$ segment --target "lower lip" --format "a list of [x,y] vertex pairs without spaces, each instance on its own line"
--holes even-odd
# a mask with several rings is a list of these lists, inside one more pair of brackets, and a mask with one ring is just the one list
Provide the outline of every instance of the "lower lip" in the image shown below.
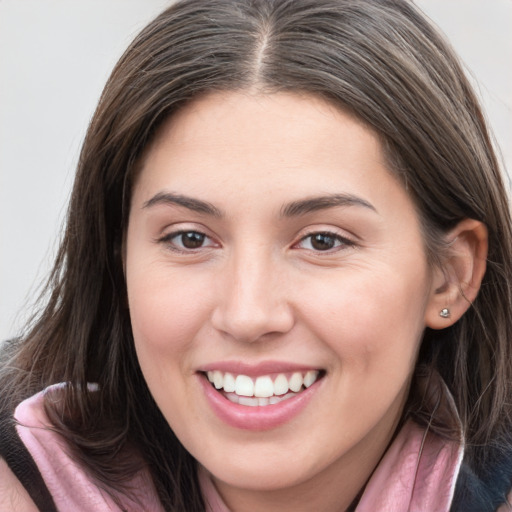
[[316,391],[318,387],[320,380],[318,380],[311,386],[293,397],[272,405],[251,407],[237,404],[230,401],[213,387],[204,374],[199,374],[199,378],[208,402],[213,410],[221,420],[233,427],[246,430],[259,431],[269,430],[280,426],[290,421],[300,413],[307,405]]

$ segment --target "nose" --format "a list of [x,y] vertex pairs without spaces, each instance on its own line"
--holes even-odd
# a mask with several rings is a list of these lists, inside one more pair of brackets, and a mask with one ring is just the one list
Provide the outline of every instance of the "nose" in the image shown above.
[[269,336],[283,334],[289,331],[294,323],[294,316],[292,307],[287,299],[285,277],[279,265],[269,257],[262,256],[261,251],[248,251],[233,257],[227,265],[219,279],[219,291],[212,317],[212,323],[215,329],[239,341],[246,342],[253,342]]

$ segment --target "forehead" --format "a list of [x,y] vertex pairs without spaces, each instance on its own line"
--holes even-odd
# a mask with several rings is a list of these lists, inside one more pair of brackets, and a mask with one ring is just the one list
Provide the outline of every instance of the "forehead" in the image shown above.
[[175,186],[185,186],[190,190],[207,180],[219,185],[235,179],[239,184],[265,178],[275,189],[292,181],[298,186],[300,181],[306,187],[329,188],[345,174],[345,187],[350,186],[347,176],[352,175],[351,180],[363,183],[374,179],[376,171],[388,173],[379,137],[363,123],[327,102],[314,96],[285,93],[262,95],[239,92],[220,92],[207,95],[186,105],[163,125],[144,157],[140,176],[144,185],[156,187],[165,185],[164,181],[172,180]]

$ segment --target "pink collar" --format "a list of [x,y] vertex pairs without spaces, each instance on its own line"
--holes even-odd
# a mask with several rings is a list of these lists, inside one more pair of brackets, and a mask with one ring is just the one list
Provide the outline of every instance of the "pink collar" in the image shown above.
[[[410,419],[403,427],[387,451],[371,477],[357,506],[355,512],[369,512],[394,510],[394,512],[425,511],[448,512],[453,498],[455,484],[463,457],[463,446],[459,443],[447,441],[419,426]],[[230,512],[215,487],[208,472],[200,465],[199,479],[206,505],[206,512]]]
[[453,496],[456,481],[463,458],[463,444],[447,441],[421,427],[409,419],[385,454],[369,481],[356,509],[356,512],[374,512],[378,510],[411,511],[425,511],[448,512]]

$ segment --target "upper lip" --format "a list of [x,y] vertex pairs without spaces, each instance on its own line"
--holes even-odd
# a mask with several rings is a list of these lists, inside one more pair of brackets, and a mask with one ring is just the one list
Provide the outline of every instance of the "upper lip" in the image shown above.
[[256,363],[249,363],[241,361],[220,361],[207,364],[198,369],[199,372],[205,372],[217,370],[223,372],[227,372],[238,375],[245,375],[253,377],[275,373],[304,372],[311,370],[321,370],[322,368],[306,364],[278,361],[264,361]]

